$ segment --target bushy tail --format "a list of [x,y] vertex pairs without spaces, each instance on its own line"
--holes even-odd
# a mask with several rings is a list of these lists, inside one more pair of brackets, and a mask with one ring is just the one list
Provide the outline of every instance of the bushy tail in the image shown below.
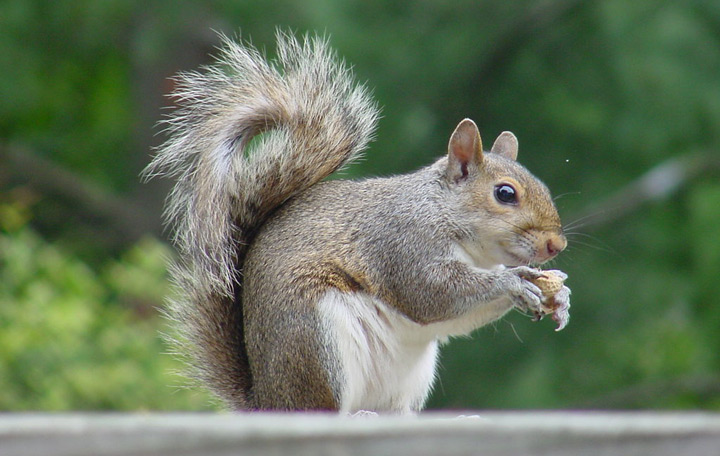
[[278,32],[278,61],[269,63],[255,48],[226,39],[216,64],[197,72],[180,75],[174,96],[179,108],[166,122],[170,136],[145,171],[146,177],[165,173],[178,179],[165,208],[167,220],[173,227],[180,258],[172,271],[181,295],[170,304],[170,316],[179,323],[181,351],[189,355],[199,377],[232,408],[241,409],[253,406],[248,394],[252,383],[248,368],[243,336],[242,307],[240,300],[241,273],[248,244],[270,213],[289,198],[313,185],[358,156],[372,137],[379,112],[364,87],[355,84],[350,72],[330,50],[326,39],[317,37],[300,40]]

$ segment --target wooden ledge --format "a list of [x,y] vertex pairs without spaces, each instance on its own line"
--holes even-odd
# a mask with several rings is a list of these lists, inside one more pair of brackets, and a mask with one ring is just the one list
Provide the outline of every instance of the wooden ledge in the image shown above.
[[258,413],[230,414],[102,414],[84,413],[56,414],[40,413],[0,414],[0,456],[57,455],[165,455],[172,456],[195,455],[297,455],[301,456],[334,455],[457,455],[478,454],[495,456],[516,455],[623,455],[720,455],[720,414],[698,413],[607,412],[565,411],[543,412],[470,412],[477,417],[457,418],[457,414],[431,412],[415,417],[341,417],[324,414],[280,414]]

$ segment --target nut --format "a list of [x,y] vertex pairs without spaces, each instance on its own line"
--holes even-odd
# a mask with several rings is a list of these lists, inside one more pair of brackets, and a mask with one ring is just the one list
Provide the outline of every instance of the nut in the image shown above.
[[531,280],[537,287],[541,289],[544,298],[542,303],[548,313],[553,313],[558,306],[553,297],[562,289],[564,281],[563,277],[551,271],[544,271],[542,276],[536,278]]
[[546,271],[543,275],[531,281],[542,290],[543,294],[547,297],[553,296],[562,289],[564,280],[563,281],[562,277],[556,274],[551,271]]

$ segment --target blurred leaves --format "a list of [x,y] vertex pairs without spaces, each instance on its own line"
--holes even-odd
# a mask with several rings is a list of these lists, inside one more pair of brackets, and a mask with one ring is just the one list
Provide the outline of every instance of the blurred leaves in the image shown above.
[[182,381],[171,374],[180,367],[166,352],[167,348],[156,333],[159,323],[154,307],[167,292],[164,260],[169,254],[167,247],[153,240],[144,240],[119,260],[109,262],[100,273],[61,249],[46,243],[28,228],[0,234],[0,388],[0,410],[54,410],[77,409],[145,410],[206,407],[207,398],[197,393],[177,390]]

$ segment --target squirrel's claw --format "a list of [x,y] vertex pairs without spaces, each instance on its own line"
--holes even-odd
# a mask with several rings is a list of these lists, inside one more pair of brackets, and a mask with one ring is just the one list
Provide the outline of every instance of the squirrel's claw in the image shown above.
[[559,331],[565,328],[569,322],[570,317],[569,313],[570,305],[570,298],[571,290],[567,286],[563,286],[561,290],[554,297],[555,302],[558,306],[552,315],[553,320],[559,324],[555,331]]

